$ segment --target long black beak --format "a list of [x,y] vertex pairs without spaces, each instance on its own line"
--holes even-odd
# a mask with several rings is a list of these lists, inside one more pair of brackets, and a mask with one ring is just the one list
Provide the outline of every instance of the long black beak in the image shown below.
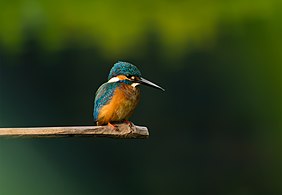
[[145,79],[141,77],[140,80],[137,81],[141,84],[143,84],[154,88],[164,91],[166,90],[161,87]]

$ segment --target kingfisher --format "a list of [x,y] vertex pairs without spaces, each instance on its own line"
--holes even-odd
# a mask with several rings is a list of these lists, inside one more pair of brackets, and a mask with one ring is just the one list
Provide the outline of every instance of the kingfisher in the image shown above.
[[108,77],[108,81],[100,86],[97,91],[95,96],[94,105],[94,109],[93,113],[94,119],[97,125],[108,125],[114,127],[116,123],[126,123],[132,126],[132,124],[128,119],[133,113],[136,107],[139,102],[140,96],[140,90],[137,86],[142,84],[164,91],[163,88],[143,78],[138,68],[134,65],[128,62],[118,61],[111,69]]

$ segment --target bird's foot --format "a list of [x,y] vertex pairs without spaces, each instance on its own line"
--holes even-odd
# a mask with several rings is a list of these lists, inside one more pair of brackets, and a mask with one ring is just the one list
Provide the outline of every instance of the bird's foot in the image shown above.
[[127,120],[124,120],[124,123],[128,124],[129,127],[133,127],[135,125],[133,123]]
[[111,124],[113,123],[108,122],[107,126],[108,126],[114,130],[118,131],[118,128],[116,124]]

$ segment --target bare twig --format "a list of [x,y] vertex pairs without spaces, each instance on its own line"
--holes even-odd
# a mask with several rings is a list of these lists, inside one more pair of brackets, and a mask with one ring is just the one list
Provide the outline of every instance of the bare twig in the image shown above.
[[117,124],[117,128],[113,128],[108,126],[82,126],[66,127],[68,126],[62,127],[46,127],[12,128],[0,128],[0,137],[3,136],[8,137],[12,136],[27,137],[50,137],[83,136],[102,137],[125,138],[148,138],[149,134],[147,127],[135,126],[134,124],[131,128],[128,124]]

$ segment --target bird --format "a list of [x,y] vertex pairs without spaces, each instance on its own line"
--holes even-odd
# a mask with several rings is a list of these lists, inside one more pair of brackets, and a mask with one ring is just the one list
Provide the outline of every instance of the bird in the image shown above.
[[100,86],[97,91],[95,95],[93,115],[95,121],[97,126],[103,125],[107,125],[115,128],[117,123],[126,123],[132,126],[132,124],[129,120],[129,118],[133,113],[140,100],[140,92],[139,85],[146,85],[160,90],[165,91],[163,88],[146,79],[142,77],[141,73],[138,68],[134,65],[128,62],[119,61],[113,65],[108,76],[108,81]]

